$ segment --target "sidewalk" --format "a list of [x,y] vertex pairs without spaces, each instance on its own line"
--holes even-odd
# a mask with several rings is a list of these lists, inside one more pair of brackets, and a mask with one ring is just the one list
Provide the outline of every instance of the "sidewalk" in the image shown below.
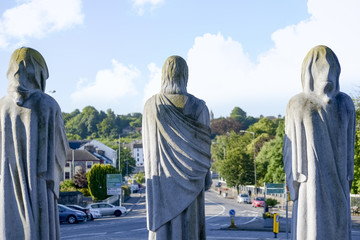
[[141,199],[144,199],[144,193],[141,194],[142,197],[140,198],[140,193],[132,193],[129,198],[125,200],[126,201],[122,203],[122,206],[126,208],[127,210],[126,214],[123,216],[125,216],[130,213],[135,206],[141,201]]

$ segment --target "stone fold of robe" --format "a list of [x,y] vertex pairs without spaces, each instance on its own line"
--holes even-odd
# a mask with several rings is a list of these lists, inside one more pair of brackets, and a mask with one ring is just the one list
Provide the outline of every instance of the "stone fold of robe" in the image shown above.
[[[147,223],[148,229],[155,232],[160,227],[183,212],[198,196],[200,192],[204,190],[205,186],[205,179],[210,167],[210,128],[198,122],[193,118],[191,118],[175,107],[167,97],[163,94],[157,94],[148,100],[144,107],[143,122],[144,160],[145,158],[145,173],[147,185]],[[190,107],[195,114],[200,114],[204,107],[206,107],[204,102],[193,97],[189,93],[189,100],[193,107]]]
[[59,194],[59,186],[62,176],[68,147],[61,110],[53,98],[39,90],[34,90],[19,105],[10,95],[3,97],[0,101],[0,215],[0,239],[60,239],[60,234],[57,201]]

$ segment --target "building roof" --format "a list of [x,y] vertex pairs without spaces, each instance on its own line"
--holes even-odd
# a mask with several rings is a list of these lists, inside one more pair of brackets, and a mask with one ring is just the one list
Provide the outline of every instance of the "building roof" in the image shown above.
[[133,148],[143,148],[142,144],[133,144]]
[[69,150],[66,156],[66,161],[72,161],[74,155],[74,161],[99,161],[101,160],[94,155],[89,152],[90,151],[84,150],[71,150],[70,152]]
[[90,140],[69,140],[68,143],[69,141],[69,145],[71,149],[78,149],[82,146],[90,142]]
[[105,156],[103,155],[101,155],[95,152],[92,153],[92,154],[99,159],[104,161],[105,164],[113,164],[113,161]]

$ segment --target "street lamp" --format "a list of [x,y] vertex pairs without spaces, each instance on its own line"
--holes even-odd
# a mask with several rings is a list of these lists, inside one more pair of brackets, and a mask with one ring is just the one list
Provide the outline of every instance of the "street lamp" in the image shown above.
[[250,131],[242,130],[239,131],[242,133],[249,133],[253,135],[254,147],[254,172],[255,184],[255,188],[256,186],[256,167],[255,152],[255,133]]

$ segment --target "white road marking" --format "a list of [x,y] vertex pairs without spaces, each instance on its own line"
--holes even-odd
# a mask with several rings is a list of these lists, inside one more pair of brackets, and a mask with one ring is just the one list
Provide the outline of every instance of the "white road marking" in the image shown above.
[[206,220],[209,220],[220,215],[224,214],[225,211],[225,207],[217,203],[205,198],[206,201],[213,203],[221,207],[222,209],[222,211],[218,214],[210,217],[206,217]]

